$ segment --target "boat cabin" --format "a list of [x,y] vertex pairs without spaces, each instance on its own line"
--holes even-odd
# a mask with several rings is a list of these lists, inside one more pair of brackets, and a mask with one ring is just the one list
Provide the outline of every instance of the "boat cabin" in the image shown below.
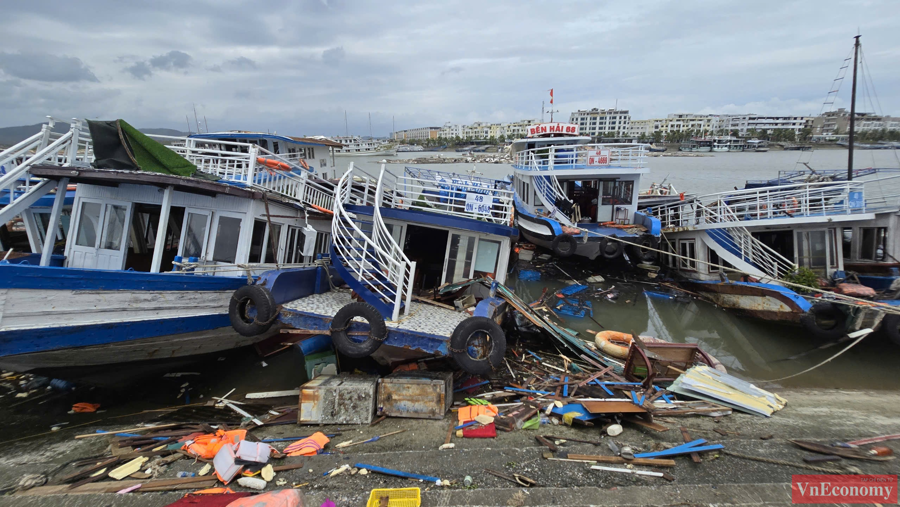
[[[33,169],[33,176],[54,180],[66,180],[76,185],[69,239],[65,245],[65,267],[74,268],[141,271],[154,273],[181,270],[180,264],[187,263],[193,272],[218,276],[246,276],[248,270],[238,265],[261,264],[271,267],[313,262],[318,254],[326,253],[330,244],[329,232],[317,230],[308,223],[304,210],[299,205],[267,196],[258,191],[203,179],[140,171],[119,171],[87,168],[76,170],[53,166],[40,166]],[[252,273],[262,270],[264,266],[253,266]]]

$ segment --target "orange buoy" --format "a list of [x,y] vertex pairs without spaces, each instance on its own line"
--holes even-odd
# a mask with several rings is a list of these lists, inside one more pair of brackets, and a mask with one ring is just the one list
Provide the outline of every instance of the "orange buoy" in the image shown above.
[[309,166],[305,159],[300,159],[299,162],[302,167],[307,170],[309,170]]
[[595,343],[600,350],[606,354],[615,358],[626,359],[630,346],[633,341],[632,335],[616,331],[607,330],[598,332],[595,337]]
[[272,169],[283,170],[290,170],[290,166],[286,163],[276,160],[262,157],[258,157],[257,162],[267,167]]

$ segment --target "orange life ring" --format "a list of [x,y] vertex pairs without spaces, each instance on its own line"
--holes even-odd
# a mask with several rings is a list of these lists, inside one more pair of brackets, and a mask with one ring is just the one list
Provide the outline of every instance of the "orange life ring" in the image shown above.
[[277,160],[264,158],[265,157],[258,157],[257,162],[267,167],[272,169],[283,170],[289,171],[291,166],[286,163]]
[[299,162],[302,167],[307,170],[309,170],[309,166],[305,159],[299,159]]
[[606,354],[615,358],[626,359],[630,346],[633,341],[632,335],[621,332],[608,330],[599,332],[595,335],[595,343],[600,350]]

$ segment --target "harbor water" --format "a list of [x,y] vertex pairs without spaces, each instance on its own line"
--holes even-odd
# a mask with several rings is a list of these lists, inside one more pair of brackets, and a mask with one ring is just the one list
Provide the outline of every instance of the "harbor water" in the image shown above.
[[[573,263],[570,269],[602,274],[608,280],[599,287],[608,288],[614,285],[620,292],[618,299],[597,298],[592,300],[595,318],[605,329],[637,333],[677,343],[696,343],[723,363],[731,373],[746,379],[759,382],[789,376],[821,363],[841,350],[845,344],[814,351],[823,344],[804,332],[801,327],[778,324],[742,317],[695,298],[666,299],[649,297],[644,291],[659,291],[653,283],[612,280],[623,277],[624,265],[619,269],[599,261]],[[805,169],[804,163],[817,170],[847,168],[847,153],[846,149],[825,149],[809,152],[783,151],[706,154],[700,157],[650,157],[647,162],[652,172],[642,179],[642,188],[663,180],[674,185],[677,190],[695,194],[721,192],[743,187],[746,180],[762,180],[776,178],[779,172]],[[876,332],[836,359],[800,376],[764,386],[872,389],[900,389],[900,377],[896,373],[900,360],[900,348]],[[516,270],[507,282],[527,302],[537,299],[545,286],[552,290],[566,286],[567,278],[561,273],[533,282],[518,281]],[[465,173],[474,170],[477,175],[501,179],[513,171],[509,164],[457,163],[419,166],[446,172]],[[854,158],[855,168],[877,167],[898,170],[900,163],[896,150],[856,150]],[[591,320],[562,316],[566,324],[587,339],[594,339],[588,331],[600,331],[599,326]],[[352,162],[372,173],[380,169],[381,157],[350,157],[338,161],[338,167]],[[900,187],[900,179],[889,173],[876,178],[895,177],[881,182],[876,186],[867,185],[867,192],[880,192],[893,185]],[[435,152],[399,153],[395,159],[435,156]],[[402,175],[404,163],[387,164],[387,170]],[[444,157],[458,157],[459,153],[445,152]]]

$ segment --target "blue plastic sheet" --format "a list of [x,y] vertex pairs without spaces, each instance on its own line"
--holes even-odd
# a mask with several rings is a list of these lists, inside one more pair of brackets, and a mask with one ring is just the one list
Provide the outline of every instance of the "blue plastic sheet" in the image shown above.
[[535,270],[520,270],[519,275],[519,279],[523,281],[539,281],[541,276],[540,272]]

